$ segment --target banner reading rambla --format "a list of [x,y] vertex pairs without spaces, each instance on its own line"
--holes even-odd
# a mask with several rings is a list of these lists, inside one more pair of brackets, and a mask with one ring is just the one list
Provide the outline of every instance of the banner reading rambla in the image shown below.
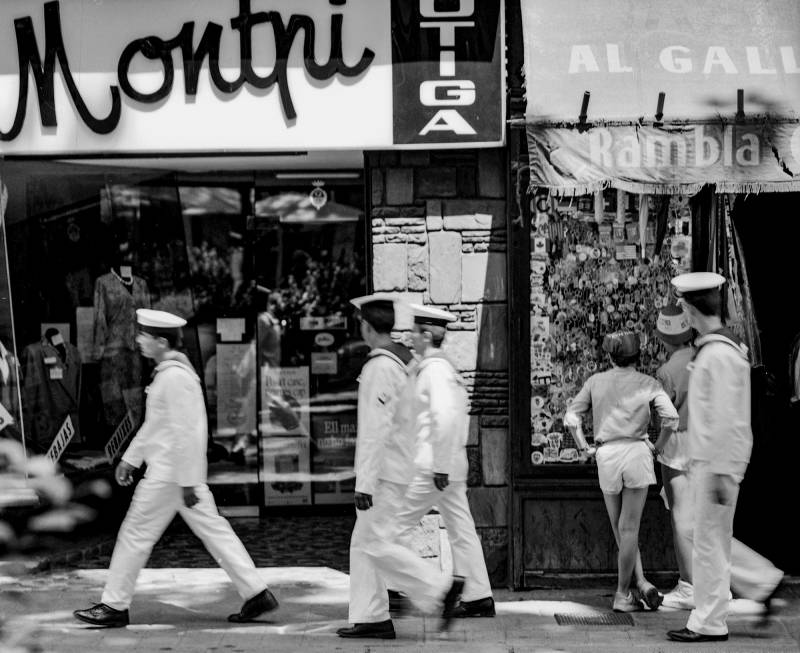
[[585,194],[608,187],[641,193],[695,193],[705,184],[715,184],[717,192],[765,192],[800,191],[800,124],[792,122],[743,125],[714,123],[663,127],[631,126],[596,126],[586,130],[528,125],[528,140],[531,159],[531,186],[549,188],[560,194]]

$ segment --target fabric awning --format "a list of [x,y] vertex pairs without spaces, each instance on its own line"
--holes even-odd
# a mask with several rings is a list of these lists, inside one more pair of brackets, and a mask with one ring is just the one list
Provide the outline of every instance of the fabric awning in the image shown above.
[[718,192],[800,191],[800,2],[793,0],[622,0],[522,0],[527,100],[526,123],[531,161],[531,184],[563,193],[589,192],[607,187],[650,193],[692,192],[704,184],[716,184]]

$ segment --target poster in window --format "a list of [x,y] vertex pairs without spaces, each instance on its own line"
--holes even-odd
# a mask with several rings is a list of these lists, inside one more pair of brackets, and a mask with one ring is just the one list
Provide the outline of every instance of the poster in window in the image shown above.
[[313,491],[315,504],[351,503],[355,487],[355,479],[354,466],[357,430],[357,415],[354,409],[314,415],[311,420],[312,426],[313,454],[312,461],[314,476]]
[[310,379],[308,366],[292,367],[277,367],[263,366],[261,370],[261,416],[259,422],[260,443],[262,454],[262,476],[265,487],[265,505],[307,505],[311,503],[310,460],[310,426],[309,413]]
[[261,438],[262,456],[262,480],[264,484],[265,506],[293,505],[309,505],[311,501],[310,462],[310,450],[308,437],[292,437],[274,436]]

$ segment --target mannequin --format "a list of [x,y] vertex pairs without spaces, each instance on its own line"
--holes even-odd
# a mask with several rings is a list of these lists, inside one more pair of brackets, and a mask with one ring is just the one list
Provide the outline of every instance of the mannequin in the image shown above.
[[66,417],[70,416],[76,432],[73,440],[80,443],[79,412],[81,365],[77,347],[65,341],[57,329],[49,328],[40,340],[27,346],[22,354],[23,372],[23,406],[26,431],[38,449],[47,450]]
[[94,290],[94,358],[100,362],[100,386],[107,435],[111,434],[130,409],[135,425],[140,421],[143,411],[142,361],[136,346],[136,309],[151,307],[150,293],[146,281],[134,274],[127,241],[119,245],[119,256],[108,272],[96,279]]

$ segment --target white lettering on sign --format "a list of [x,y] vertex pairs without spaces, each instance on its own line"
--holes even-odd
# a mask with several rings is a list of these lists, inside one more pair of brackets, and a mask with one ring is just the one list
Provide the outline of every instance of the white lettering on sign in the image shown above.
[[[664,71],[676,74],[684,74],[694,72],[701,72],[706,75],[715,73],[729,75],[743,73],[754,75],[800,74],[794,46],[782,46],[778,48],[779,58],[770,58],[763,47],[746,45],[733,51],[723,46],[710,46],[700,53],[695,53],[688,47],[679,44],[663,46],[658,55],[658,63]],[[608,72],[609,73],[634,73],[634,68],[626,63],[622,44],[608,43],[602,45],[576,44],[571,46],[567,74]],[[596,52],[605,47],[605,60]]]
[[[420,13],[422,17],[438,19],[420,21],[420,27],[426,29],[439,29],[439,76],[445,78],[456,76],[455,46],[457,34],[456,30],[460,28],[475,28],[475,22],[471,20],[462,20],[474,16],[474,0],[459,0],[457,9],[445,11],[436,10],[435,0],[420,0]],[[419,96],[422,105],[430,107],[447,107],[468,106],[474,104],[476,99],[475,83],[470,80],[427,80],[420,83]],[[473,135],[477,132],[455,108],[439,109],[418,134],[425,135],[433,131],[446,131],[461,135]]]
[[109,462],[113,462],[117,456],[122,446],[127,440],[134,428],[132,413],[128,411],[105,446],[104,450]]
[[[635,135],[629,133],[615,139],[613,132],[606,128],[594,128],[589,134],[589,155],[592,165],[611,168],[709,167],[720,163],[724,166],[758,166],[761,162],[761,141],[758,134],[752,132],[736,133],[730,124],[721,132],[707,133],[704,124],[692,127],[692,135],[663,133],[655,134],[640,132]],[[795,139],[800,149],[800,137],[795,133]]]
[[420,0],[420,12],[422,16],[429,18],[433,17],[444,18],[465,18],[473,15],[474,11],[474,0],[459,0],[459,8],[451,11],[443,11],[435,9],[435,4],[436,0]]
[[[420,83],[420,100],[424,106],[467,106],[475,103],[476,91],[474,82],[467,80],[431,80]],[[441,89],[444,93],[438,93]]]
[[46,457],[54,463],[58,462],[64,450],[74,436],[75,430],[70,416],[68,415],[56,435],[53,442],[47,452]]

